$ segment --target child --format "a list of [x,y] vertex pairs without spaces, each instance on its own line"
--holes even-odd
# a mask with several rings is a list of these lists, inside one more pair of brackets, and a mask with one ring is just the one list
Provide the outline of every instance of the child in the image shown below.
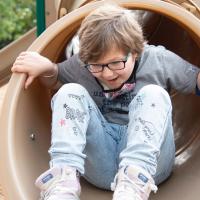
[[52,98],[52,139],[49,151],[51,157],[50,169],[41,175],[36,181],[36,186],[41,189],[41,199],[56,200],[78,200],[80,196],[79,174],[91,183],[101,188],[114,190],[113,200],[148,200],[151,191],[156,192],[158,184],[167,179],[172,171],[175,155],[175,149],[172,122],[172,105],[167,91],[172,88],[184,93],[192,93],[200,82],[199,69],[161,46],[146,45],[141,28],[135,19],[133,12],[117,6],[106,5],[99,8],[88,15],[83,22],[78,33],[80,44],[80,52],[60,64],[56,64],[35,52],[24,52],[19,55],[12,68],[12,72],[27,73],[25,88],[29,86],[36,77],[40,77],[43,83],[52,87],[59,83],[64,84]]

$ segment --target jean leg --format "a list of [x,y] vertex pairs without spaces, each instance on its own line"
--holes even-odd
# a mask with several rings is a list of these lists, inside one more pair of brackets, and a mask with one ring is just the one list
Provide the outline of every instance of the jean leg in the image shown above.
[[116,174],[118,169],[117,156],[117,147],[118,143],[117,139],[114,135],[118,132],[117,128],[113,130],[112,125],[111,125],[107,122],[103,120],[99,123],[94,123],[95,117],[95,113],[93,113],[94,115],[91,115],[92,119],[91,122],[88,127],[87,136],[87,142],[86,147],[84,151],[87,156],[85,160],[85,171],[84,178],[94,185],[100,188],[110,190],[110,186]]
[[172,107],[169,95],[164,89],[158,86],[154,85],[149,85],[142,88],[133,100],[130,105],[129,112],[129,122],[127,132],[127,142],[126,146],[120,154],[121,161],[119,165],[122,167],[128,165],[134,165],[142,167],[146,170],[155,178],[156,182],[160,182],[167,178],[171,171],[174,160],[174,155],[175,155],[173,134],[172,121]]
[[89,114],[90,110],[89,105],[87,101],[86,93],[85,89],[77,84],[66,84],[60,88],[57,93],[53,96],[52,101],[52,130],[51,146],[49,152],[51,159],[50,163],[51,167],[57,165],[62,165],[66,164],[72,167],[76,167],[82,174],[84,171],[84,160],[86,156],[82,153],[85,147],[86,141],[86,132],[90,117]]
[[77,168],[80,173],[84,175],[87,180],[100,187],[106,188],[110,187],[110,183],[116,172],[117,163],[116,165],[116,142],[112,135],[112,130],[100,112],[98,108],[84,87],[78,84],[74,84],[70,83],[62,86],[52,99],[52,139],[49,151],[51,157],[50,166],[61,165],[68,165]]
[[175,160],[175,146],[174,139],[173,128],[171,125],[171,123],[168,123],[168,127],[165,129],[167,130],[166,135],[163,142],[161,146],[160,153],[159,157],[158,157],[156,173],[153,177],[155,182],[157,185],[161,183],[167,179],[170,175],[173,169]]

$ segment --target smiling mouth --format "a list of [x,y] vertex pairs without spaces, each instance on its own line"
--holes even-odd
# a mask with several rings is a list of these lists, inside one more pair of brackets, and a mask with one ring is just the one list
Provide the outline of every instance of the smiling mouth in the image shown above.
[[108,81],[108,82],[112,82],[117,80],[118,78],[117,76],[116,78],[109,80]]

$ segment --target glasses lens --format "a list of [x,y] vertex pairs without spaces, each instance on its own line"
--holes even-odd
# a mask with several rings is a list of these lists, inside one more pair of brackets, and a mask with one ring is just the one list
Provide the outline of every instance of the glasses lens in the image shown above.
[[101,72],[102,70],[102,65],[100,65],[96,64],[98,65],[91,64],[93,65],[88,65],[88,67],[89,71],[90,71],[94,73]]
[[119,70],[124,68],[124,61],[115,61],[117,62],[113,62],[109,64],[108,63],[109,68],[113,70]]
[[95,73],[102,72],[105,67],[108,67],[109,69],[114,71],[115,70],[120,70],[125,68],[125,64],[127,61],[130,54],[130,52],[125,58],[124,60],[116,61],[106,64],[90,64],[86,66],[89,71],[93,73]]

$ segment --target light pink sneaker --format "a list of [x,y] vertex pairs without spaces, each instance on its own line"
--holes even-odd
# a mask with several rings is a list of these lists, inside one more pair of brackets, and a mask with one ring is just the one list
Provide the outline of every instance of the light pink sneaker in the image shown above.
[[128,166],[130,167],[125,167],[119,170],[118,174],[115,177],[114,183],[111,184],[111,188],[114,192],[113,196],[113,200],[148,200],[151,191],[157,192],[157,188],[150,174],[143,169],[138,167]]
[[66,167],[60,168],[55,167],[50,169],[38,177],[35,183],[35,184],[41,191],[40,196],[40,200],[79,200],[81,190],[80,186],[79,177],[78,178],[76,169],[70,167]]

